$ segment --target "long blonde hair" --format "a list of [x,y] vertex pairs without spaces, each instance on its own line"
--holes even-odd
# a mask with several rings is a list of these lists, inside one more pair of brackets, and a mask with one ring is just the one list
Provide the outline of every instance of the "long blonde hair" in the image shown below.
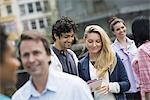
[[94,32],[98,33],[100,35],[102,42],[102,47],[99,53],[98,54],[97,60],[96,61],[94,65],[95,68],[97,72],[98,77],[100,78],[104,78],[106,73],[110,70],[116,65],[113,64],[116,64],[116,59],[115,54],[112,50],[111,45],[111,41],[107,34],[104,30],[104,29],[97,25],[89,25],[91,26],[87,26],[85,30],[85,33],[84,38],[86,38],[87,34]]

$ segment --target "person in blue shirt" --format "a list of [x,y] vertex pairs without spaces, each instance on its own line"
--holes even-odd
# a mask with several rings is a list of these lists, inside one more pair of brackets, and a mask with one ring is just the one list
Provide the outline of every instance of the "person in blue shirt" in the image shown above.
[[59,19],[53,24],[52,29],[52,36],[54,43],[51,47],[51,62],[53,66],[51,67],[54,69],[58,71],[64,72],[67,73],[74,75],[77,75],[78,77],[78,72],[77,65],[78,67],[77,63],[78,65],[78,59],[75,53],[70,49],[74,40],[76,31],[77,31],[77,28],[75,23],[71,18],[67,17],[63,17]]
[[15,93],[12,97],[12,100],[93,100],[90,90],[88,86],[83,80],[76,76],[54,70],[52,67],[51,62],[51,52],[49,48],[49,44],[45,36],[44,37],[44,33],[39,32],[36,30],[32,30],[21,34],[21,39],[19,45],[19,55],[21,59],[23,66],[27,72],[31,75],[30,79],[18,90]]
[[5,90],[8,86],[13,85],[15,84],[17,80],[16,73],[17,70],[20,65],[20,63],[16,57],[15,49],[14,47],[8,39],[8,35],[6,35],[4,26],[0,25],[0,100],[10,100],[10,98],[6,96],[5,95]]

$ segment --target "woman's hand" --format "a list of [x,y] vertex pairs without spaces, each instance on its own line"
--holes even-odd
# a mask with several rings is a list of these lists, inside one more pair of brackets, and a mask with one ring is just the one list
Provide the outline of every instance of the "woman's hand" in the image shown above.
[[109,91],[109,86],[108,85],[105,85],[101,86],[97,88],[96,87],[96,92],[102,94],[107,94]]

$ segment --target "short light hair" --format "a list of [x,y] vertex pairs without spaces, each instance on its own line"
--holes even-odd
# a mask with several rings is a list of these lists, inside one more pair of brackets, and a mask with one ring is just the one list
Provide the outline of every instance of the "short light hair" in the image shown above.
[[48,41],[48,39],[47,39],[45,34],[36,30],[32,30],[24,32],[23,32],[20,37],[20,41],[18,46],[19,52],[19,57],[20,55],[20,46],[22,42],[22,41],[27,40],[32,40],[39,41],[40,40],[42,42],[47,54],[47,55],[51,55],[50,48],[50,43]]

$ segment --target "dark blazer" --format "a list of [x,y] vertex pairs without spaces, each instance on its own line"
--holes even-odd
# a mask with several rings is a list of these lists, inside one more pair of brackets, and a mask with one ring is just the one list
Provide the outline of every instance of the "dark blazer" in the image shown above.
[[[122,62],[118,55],[116,54],[117,59],[117,63],[113,71],[110,75],[109,78],[110,82],[118,82],[120,86],[120,93],[113,93],[116,99],[117,100],[126,100],[125,94],[124,92],[129,90],[130,89],[130,85],[127,75],[126,71]],[[86,81],[91,80],[90,76],[89,65],[89,54],[86,55],[80,60],[78,65],[79,69],[78,67],[79,71],[79,75],[82,79]]]

